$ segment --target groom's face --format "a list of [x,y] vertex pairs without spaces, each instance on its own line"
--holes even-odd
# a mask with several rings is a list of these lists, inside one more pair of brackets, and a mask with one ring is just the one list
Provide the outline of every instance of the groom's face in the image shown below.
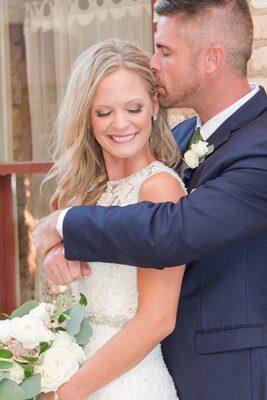
[[193,98],[199,90],[201,84],[198,54],[187,39],[185,32],[189,31],[190,35],[190,29],[180,25],[176,17],[160,16],[157,26],[157,31],[155,35],[155,52],[151,60],[150,64],[156,77],[158,88],[157,87],[160,105],[165,108],[180,107],[193,107]]

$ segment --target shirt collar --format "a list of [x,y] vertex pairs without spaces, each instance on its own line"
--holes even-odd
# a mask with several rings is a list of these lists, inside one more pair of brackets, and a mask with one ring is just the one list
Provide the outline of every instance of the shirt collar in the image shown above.
[[200,128],[202,137],[204,141],[207,141],[208,139],[219,127],[221,125],[233,114],[242,106],[249,100],[260,90],[259,86],[255,83],[250,83],[251,91],[236,102],[223,111],[216,115],[204,124],[202,122],[198,114],[197,117],[197,123],[196,128]]

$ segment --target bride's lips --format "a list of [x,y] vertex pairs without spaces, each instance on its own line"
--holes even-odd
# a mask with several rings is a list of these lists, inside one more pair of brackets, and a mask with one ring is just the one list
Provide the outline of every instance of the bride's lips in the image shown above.
[[113,141],[117,143],[127,143],[133,140],[137,134],[137,132],[126,135],[109,135],[109,138]]

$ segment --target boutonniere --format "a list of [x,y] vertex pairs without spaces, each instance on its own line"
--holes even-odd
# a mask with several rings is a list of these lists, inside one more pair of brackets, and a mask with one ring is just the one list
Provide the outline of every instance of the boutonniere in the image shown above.
[[198,167],[205,159],[206,157],[214,151],[214,145],[209,145],[209,143],[202,140],[196,140],[189,146],[189,150],[185,152],[184,156],[184,160],[186,164],[190,169],[194,169]]

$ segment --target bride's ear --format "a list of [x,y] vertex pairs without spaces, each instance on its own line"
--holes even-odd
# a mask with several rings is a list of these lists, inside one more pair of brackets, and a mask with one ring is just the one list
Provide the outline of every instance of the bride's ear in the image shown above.
[[156,94],[153,99],[153,115],[157,115],[159,111],[159,103],[157,94]]

